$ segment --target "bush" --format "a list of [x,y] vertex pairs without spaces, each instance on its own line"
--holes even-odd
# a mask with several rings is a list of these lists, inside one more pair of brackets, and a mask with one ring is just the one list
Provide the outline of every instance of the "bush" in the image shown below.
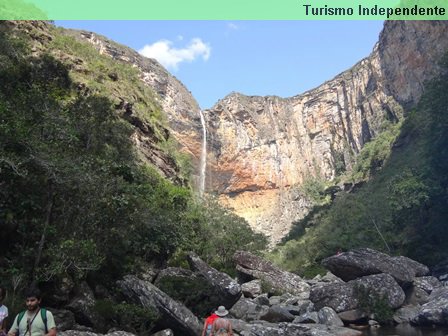
[[359,308],[364,312],[369,315],[373,315],[373,318],[381,324],[390,323],[392,320],[394,312],[388,303],[387,299],[384,295],[379,295],[375,290],[366,288],[362,284],[354,287],[355,296],[359,303]]
[[109,329],[114,327],[139,335],[149,335],[152,328],[159,317],[157,312],[150,309],[135,305],[134,304],[122,303],[117,304],[111,300],[106,299],[96,301],[95,304],[94,309],[106,323],[106,328]]

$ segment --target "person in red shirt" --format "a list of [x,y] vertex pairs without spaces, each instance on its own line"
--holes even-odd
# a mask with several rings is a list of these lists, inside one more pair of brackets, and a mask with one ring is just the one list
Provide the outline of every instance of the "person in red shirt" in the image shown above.
[[215,310],[213,308],[211,311],[211,315],[205,320],[204,327],[201,336],[210,336],[211,334],[213,323],[219,316],[215,314]]

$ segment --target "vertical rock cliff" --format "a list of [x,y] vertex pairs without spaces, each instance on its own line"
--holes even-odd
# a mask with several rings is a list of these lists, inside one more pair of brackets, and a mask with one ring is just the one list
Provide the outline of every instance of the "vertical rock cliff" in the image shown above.
[[208,167],[206,188],[219,194],[222,202],[234,209],[236,213],[247,219],[254,228],[268,234],[274,243],[288,233],[291,223],[303,217],[309,204],[297,190],[306,178],[315,177],[330,180],[335,179],[337,167],[342,167],[349,170],[355,156],[367,141],[381,132],[385,122],[396,122],[404,116],[406,110],[417,102],[424,88],[424,83],[438,72],[437,62],[448,49],[448,23],[443,21],[391,21],[386,23],[379,40],[372,53],[353,67],[312,90],[290,98],[245,96],[237,93],[232,93],[218,102],[214,107],[206,112],[209,136],[208,149]]

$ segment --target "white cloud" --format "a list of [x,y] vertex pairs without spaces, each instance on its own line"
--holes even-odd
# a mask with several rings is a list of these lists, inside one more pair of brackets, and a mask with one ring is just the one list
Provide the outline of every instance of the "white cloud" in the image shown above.
[[150,45],[146,45],[138,52],[143,55],[150,58],[154,58],[167,68],[177,70],[180,63],[185,62],[191,62],[201,57],[206,62],[210,56],[211,51],[211,47],[199,38],[193,38],[187,46],[183,48],[177,48],[173,47],[173,42],[168,40],[160,40]]
[[229,29],[234,30],[238,30],[239,28],[239,26],[234,23],[228,23],[227,26]]

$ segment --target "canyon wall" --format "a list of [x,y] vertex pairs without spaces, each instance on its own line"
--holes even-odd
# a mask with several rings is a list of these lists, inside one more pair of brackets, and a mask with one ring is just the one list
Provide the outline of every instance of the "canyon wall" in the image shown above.
[[[370,55],[346,71],[316,88],[293,97],[283,98],[273,96],[261,97],[248,96],[238,93],[232,93],[219,101],[209,110],[204,111],[208,136],[207,147],[206,192],[218,195],[221,201],[247,220],[253,228],[270,236],[273,243],[277,242],[288,233],[292,222],[302,218],[312,206],[299,189],[305,179],[315,178],[332,181],[340,170],[350,170],[357,154],[364,144],[381,132],[386,123],[394,123],[404,117],[407,110],[417,102],[423,90],[425,81],[433,77],[439,70],[437,63],[448,49],[448,23],[444,21],[388,21]],[[167,114],[172,134],[178,141],[183,150],[192,156],[195,170],[194,185],[198,185],[199,178],[202,132],[198,105],[187,88],[155,61],[140,56],[137,52],[89,32],[77,32],[79,37],[91,43],[100,51],[120,61],[131,63],[140,70],[142,80],[158,94],[159,103]]]
[[300,186],[305,179],[316,178],[332,181],[340,169],[350,170],[354,158],[366,142],[380,133],[387,122],[396,122],[404,116],[406,110],[417,102],[422,92],[425,81],[433,77],[439,70],[437,63],[448,48],[448,23],[443,21],[388,21],[385,25],[379,40],[370,56],[362,60],[350,69],[312,90],[290,98],[245,96],[238,93],[232,93],[218,102],[209,110],[205,111],[209,132],[206,188],[220,196],[221,201],[247,220],[255,229],[268,234],[275,243],[289,232],[291,223],[303,217],[310,205],[300,192]]

